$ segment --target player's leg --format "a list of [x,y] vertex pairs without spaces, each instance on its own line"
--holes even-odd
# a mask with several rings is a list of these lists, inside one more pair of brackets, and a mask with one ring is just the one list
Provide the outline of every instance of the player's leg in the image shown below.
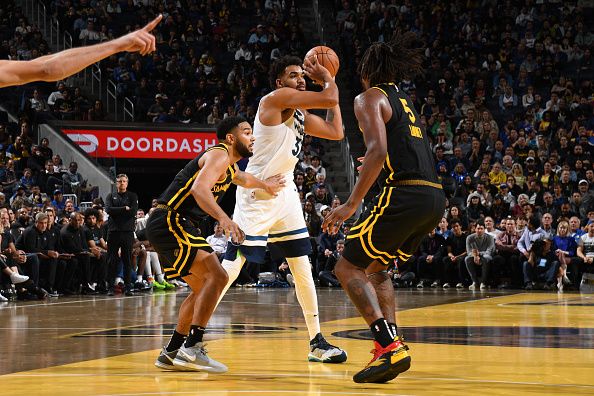
[[394,335],[396,335],[395,306],[395,296],[393,284],[386,270],[386,266],[382,265],[376,261],[371,264],[366,270],[366,274],[372,285],[376,293],[380,308],[384,317],[390,326]]
[[246,258],[238,252],[237,253],[235,259],[233,260],[224,259],[221,265],[226,272],[228,277],[227,283],[224,287],[222,292],[218,299],[217,304],[218,305],[230,287],[237,278],[242,268],[246,261]]
[[183,345],[179,350],[173,362],[174,366],[179,366],[189,370],[204,371],[215,373],[222,373],[227,371],[227,366],[212,359],[206,353],[203,342],[203,337],[206,326],[214,310],[228,278],[227,274],[221,266],[215,253],[209,253],[202,250],[198,250],[188,274],[182,278],[191,287],[193,296],[193,307],[190,297],[186,299],[187,304],[180,313],[180,318],[182,325],[178,327],[180,334],[187,328],[187,321],[192,307],[192,318],[190,323],[188,335]]

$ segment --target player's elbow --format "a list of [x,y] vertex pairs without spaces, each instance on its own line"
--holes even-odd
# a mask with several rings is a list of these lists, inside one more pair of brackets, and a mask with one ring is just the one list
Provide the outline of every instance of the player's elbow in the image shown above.
[[46,81],[56,81],[61,80],[66,77],[64,71],[64,67],[55,59],[47,59],[37,63],[37,73],[39,80]]

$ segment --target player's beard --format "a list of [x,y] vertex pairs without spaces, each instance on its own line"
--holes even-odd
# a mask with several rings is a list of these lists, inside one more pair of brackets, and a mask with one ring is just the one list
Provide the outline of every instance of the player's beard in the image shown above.
[[239,155],[243,158],[248,158],[252,156],[253,154],[245,144],[238,140],[235,145],[235,149]]

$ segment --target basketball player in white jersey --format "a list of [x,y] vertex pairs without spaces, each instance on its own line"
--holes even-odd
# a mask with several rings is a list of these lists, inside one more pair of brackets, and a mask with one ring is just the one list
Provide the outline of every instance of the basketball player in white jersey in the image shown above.
[[[285,257],[294,277],[297,297],[303,311],[308,329],[310,341],[309,361],[339,363],[346,361],[347,357],[344,351],[328,343],[320,332],[317,297],[310,263],[308,257],[312,250],[297,189],[293,181],[293,173],[305,134],[332,140],[343,139],[342,119],[338,103],[338,88],[328,70],[316,62],[312,63],[306,59],[303,68],[301,59],[286,55],[271,66],[271,84],[275,90],[262,98],[255,118],[253,131],[255,139],[253,154],[245,171],[260,179],[279,174],[284,176],[287,181],[285,188],[280,191],[276,197],[257,190],[238,187],[233,219],[247,235],[241,247],[229,245],[222,264],[230,278],[221,298],[237,277],[246,259],[252,262],[263,262],[267,242],[274,256]],[[323,86],[322,92],[306,91],[305,75]],[[328,109],[326,119],[309,113],[307,109]]]

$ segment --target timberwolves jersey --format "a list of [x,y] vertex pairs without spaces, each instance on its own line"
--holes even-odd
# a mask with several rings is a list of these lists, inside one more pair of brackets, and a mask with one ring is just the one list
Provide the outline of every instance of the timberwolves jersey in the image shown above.
[[389,100],[392,110],[392,116],[386,124],[387,144],[387,156],[383,168],[386,174],[385,181],[386,186],[401,180],[422,180],[439,184],[435,168],[432,150],[425,130],[409,96],[398,88],[394,83],[382,84],[372,87],[382,92]]
[[[223,150],[228,153],[227,145],[221,143],[208,149],[189,162],[175,177],[173,181],[159,198],[158,203],[166,205],[179,214],[192,220],[197,221],[202,217],[206,215],[200,208],[191,194],[191,188],[194,181],[200,173],[199,161],[204,154],[212,150]],[[211,190],[217,202],[219,202],[229,187],[235,175],[234,163],[227,168],[225,175],[219,180],[216,183]]]
[[286,180],[293,180],[293,171],[298,160],[297,156],[300,152],[304,135],[304,114],[299,110],[295,110],[294,114],[283,123],[273,126],[268,126],[264,125],[259,121],[259,108],[254,121],[253,134],[255,138],[253,155],[249,160],[249,162],[245,171],[261,179],[265,179],[271,176],[278,174],[285,175]]

